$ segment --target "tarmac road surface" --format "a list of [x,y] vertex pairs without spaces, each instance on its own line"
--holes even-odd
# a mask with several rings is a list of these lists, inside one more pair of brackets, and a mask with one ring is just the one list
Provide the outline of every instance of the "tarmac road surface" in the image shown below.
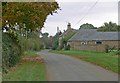
[[103,68],[92,64],[88,62],[83,61],[79,59],[68,56],[65,55],[52,53],[48,52],[48,50],[43,50],[37,54],[41,55],[44,58],[46,66],[47,72],[48,81],[117,81],[118,79],[118,74],[112,72],[104,69]]

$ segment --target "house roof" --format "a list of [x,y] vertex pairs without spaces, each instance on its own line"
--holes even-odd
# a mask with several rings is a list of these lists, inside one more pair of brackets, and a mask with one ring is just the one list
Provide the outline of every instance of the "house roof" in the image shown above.
[[60,35],[62,36],[67,35],[69,33],[73,32],[77,33],[78,30],[71,28],[69,29],[68,29]]
[[120,38],[117,36],[120,35],[120,32],[98,32],[97,29],[80,29],[74,36],[69,39],[69,41],[80,41],[80,40],[84,41],[85,39],[85,41],[90,40],[118,40],[119,39],[120,41]]

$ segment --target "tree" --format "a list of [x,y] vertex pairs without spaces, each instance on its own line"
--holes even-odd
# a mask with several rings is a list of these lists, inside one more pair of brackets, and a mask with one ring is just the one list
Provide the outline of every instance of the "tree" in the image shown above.
[[50,33],[45,32],[47,33],[42,33],[42,41],[44,45],[44,48],[47,48],[45,49],[49,48],[49,36],[48,38],[49,34]]
[[44,25],[44,23],[46,19],[49,14],[54,15],[52,14],[58,12],[55,10],[59,8],[57,2],[3,2],[2,5],[2,26],[5,26],[6,25],[6,21],[8,21],[9,24],[13,25],[17,22],[22,28],[23,24],[27,24],[26,25],[28,31],[28,29],[35,30],[36,27],[40,27],[40,30]]
[[95,27],[91,24],[85,23],[87,24],[82,24],[79,29],[96,29],[96,27]]
[[[3,58],[2,59],[4,65],[2,66],[2,70],[5,71],[10,67],[15,66],[13,65],[17,64],[20,59],[20,55],[22,55],[21,53],[27,50],[40,50],[41,48],[41,43],[40,39],[36,33],[32,33],[39,27],[39,31],[44,25],[45,19],[46,21],[47,16],[51,14],[52,15],[58,11],[55,11],[59,8],[57,2],[2,2],[2,30],[8,30],[8,32],[2,32],[3,36],[4,36],[2,46],[3,49],[2,54]],[[23,32],[28,33],[29,31],[31,32],[26,36],[26,38],[23,36],[21,35],[17,35],[22,32]],[[16,29],[14,26],[15,24],[19,25],[19,28]],[[25,48],[25,50],[21,50],[24,48]],[[23,26],[24,24],[25,26],[25,27]],[[1,17],[0,20],[1,22]]]
[[99,31],[120,31],[119,26],[117,24],[110,21],[109,23],[105,22],[104,25],[99,27],[98,30]]
[[64,36],[62,40],[63,42],[62,41],[65,51],[67,49],[67,45],[69,47],[67,44],[68,40],[77,32],[71,31],[69,31],[66,35],[64,32]]
[[[38,37],[37,33],[39,34],[39,33],[41,29],[44,25],[44,23],[46,19],[49,14],[53,15],[53,13],[57,13],[57,9],[59,9],[59,7],[57,3],[58,2],[3,2],[2,5],[2,27],[3,31],[4,29],[8,31],[10,32],[8,33],[14,33],[13,36],[20,34],[18,39],[20,39],[22,43],[23,42],[22,40],[25,35],[27,41],[27,38],[31,38],[35,39],[37,38],[38,40],[39,36]],[[15,24],[19,25],[18,31],[16,30],[15,30],[14,26]],[[9,27],[6,26],[9,25]],[[38,31],[38,32],[34,32],[37,31]]]
[[0,27],[2,27],[2,16],[1,18],[2,14],[2,5],[0,1]]
[[53,38],[53,40],[52,49],[55,50],[59,48],[59,38],[62,33],[61,31],[59,32],[57,32]]

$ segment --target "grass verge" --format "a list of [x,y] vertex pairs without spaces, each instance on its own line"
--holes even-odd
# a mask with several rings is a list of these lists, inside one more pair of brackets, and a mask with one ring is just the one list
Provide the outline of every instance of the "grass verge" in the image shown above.
[[10,69],[10,71],[6,74],[3,75],[3,81],[46,81],[46,77],[45,64],[41,62],[37,61],[32,61],[36,59],[31,60],[32,56],[34,59],[36,55],[38,58],[38,54],[37,56],[36,52],[29,51],[24,53],[26,54],[23,56],[27,57],[25,56],[30,56],[30,61],[28,58],[25,60],[21,60],[21,63]]
[[71,50],[67,51],[61,50],[60,51],[54,50],[49,51],[53,53],[58,53],[67,55],[75,57],[85,61],[87,61],[91,63],[95,64],[104,68],[108,70],[110,70],[114,72],[118,73],[118,56],[116,56],[118,55],[114,56],[114,52],[108,53],[97,52],[85,51],[77,51]]

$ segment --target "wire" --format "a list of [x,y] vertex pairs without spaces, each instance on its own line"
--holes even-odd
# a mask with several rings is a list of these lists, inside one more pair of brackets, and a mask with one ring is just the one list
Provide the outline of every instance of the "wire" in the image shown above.
[[95,7],[99,0],[97,0],[91,7],[83,17],[72,27],[74,27],[84,19],[94,7]]

